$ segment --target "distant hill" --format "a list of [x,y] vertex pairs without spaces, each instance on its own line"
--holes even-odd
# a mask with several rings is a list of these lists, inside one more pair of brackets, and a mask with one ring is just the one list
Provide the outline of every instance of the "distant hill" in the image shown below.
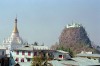
[[70,48],[73,52],[78,53],[82,51],[94,51],[94,49],[92,49],[91,44],[91,42],[84,27],[80,24],[72,23],[74,24],[68,25],[66,26],[61,33],[60,37],[59,38],[59,43],[55,45],[54,45],[51,47],[58,48],[62,47],[65,48]]

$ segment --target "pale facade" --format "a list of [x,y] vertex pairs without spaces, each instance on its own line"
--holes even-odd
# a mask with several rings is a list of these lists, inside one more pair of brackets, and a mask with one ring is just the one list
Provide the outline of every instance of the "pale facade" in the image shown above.
[[69,24],[65,27],[68,28],[78,27],[82,27],[82,25],[77,23],[71,23],[73,24]]
[[46,52],[52,52],[54,51],[46,46],[35,46],[29,45],[31,46],[20,47],[22,48],[17,48],[12,51],[11,50],[11,55],[10,59],[11,63],[9,63],[13,65],[17,63],[31,62],[32,62],[32,58],[35,56],[41,55],[40,54],[41,51]]
[[57,51],[53,52],[54,58],[55,59],[61,60],[70,59],[71,57],[70,58],[69,53],[61,50],[55,50]]
[[20,37],[17,26],[17,18],[15,19],[14,28],[10,37],[7,38],[9,39],[4,39],[2,45],[2,46],[6,48],[6,53],[9,58],[10,54],[10,51],[16,48],[21,47],[23,46],[24,42],[22,38]]
[[34,52],[33,54],[33,51],[28,51],[30,50],[25,51],[17,50],[12,52],[11,53],[13,58],[12,61],[13,59],[16,63],[19,62],[30,62],[32,60]]

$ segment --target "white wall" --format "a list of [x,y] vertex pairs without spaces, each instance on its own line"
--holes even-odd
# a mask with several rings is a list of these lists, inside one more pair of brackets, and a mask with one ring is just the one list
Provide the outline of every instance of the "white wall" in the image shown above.
[[[55,59],[61,59],[59,60],[69,59],[70,58],[69,54],[62,53],[58,52],[53,52],[54,58]],[[64,56],[61,58],[59,58],[59,54],[60,55]]]
[[29,51],[31,52],[29,57],[28,54],[28,50],[27,52],[26,50],[24,55],[22,55],[22,51],[19,51],[19,54],[17,55],[15,50],[14,52],[13,50],[12,55],[14,57],[14,61],[16,58],[19,58],[19,61],[17,62],[21,62],[21,59],[24,58],[24,62],[27,62],[27,59],[25,58],[31,58],[32,60],[33,57],[33,53],[34,55],[33,51]]

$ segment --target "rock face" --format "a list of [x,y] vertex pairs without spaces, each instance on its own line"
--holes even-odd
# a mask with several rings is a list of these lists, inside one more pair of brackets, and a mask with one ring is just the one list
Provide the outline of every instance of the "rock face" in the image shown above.
[[87,34],[84,28],[82,27],[75,28],[77,27],[73,28],[64,28],[64,29],[61,34],[59,39],[59,43],[62,44],[73,44],[80,43],[85,44],[90,46],[91,44],[91,42],[87,35]]
[[70,48],[74,51],[77,52],[81,52],[83,50],[87,51],[91,50],[90,46],[91,48],[91,42],[87,34],[87,33],[82,25],[78,24],[74,24],[76,23],[70,25],[66,25],[68,26],[64,28],[59,38],[59,47],[63,46],[65,48]]

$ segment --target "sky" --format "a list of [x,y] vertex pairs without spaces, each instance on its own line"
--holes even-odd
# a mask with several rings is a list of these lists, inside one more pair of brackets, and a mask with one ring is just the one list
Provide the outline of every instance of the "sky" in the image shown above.
[[67,24],[71,24],[73,22],[82,24],[85,28],[91,41],[95,44],[98,45],[100,44],[100,10],[100,0],[0,0],[0,43],[2,43],[4,38],[6,39],[7,38],[11,35],[14,25],[14,21],[17,14],[18,24],[18,29],[21,37],[25,40],[30,44],[34,43],[36,40],[39,44],[43,44],[44,42],[44,45],[50,46],[54,44],[59,41],[59,37],[62,31]]

